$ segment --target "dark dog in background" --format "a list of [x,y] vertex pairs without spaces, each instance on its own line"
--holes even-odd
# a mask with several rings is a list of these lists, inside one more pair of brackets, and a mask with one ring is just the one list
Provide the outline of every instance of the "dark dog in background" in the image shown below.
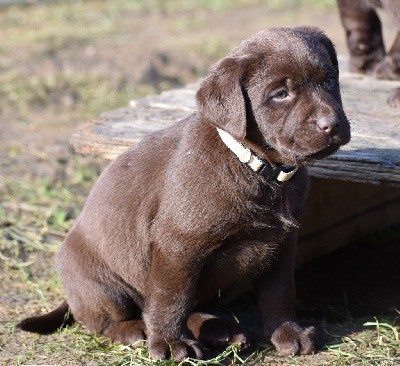
[[[350,53],[350,71],[372,74],[381,79],[400,80],[400,0],[338,0],[338,4],[342,23],[345,29],[348,48]],[[376,12],[375,8],[383,8],[393,17],[398,27],[398,31],[393,44],[387,53],[383,41],[381,22]],[[393,91],[389,97],[388,102],[392,107],[400,107],[400,87]]]
[[350,128],[343,110],[339,88],[336,52],[330,40],[317,28],[268,29],[243,42],[225,58],[219,61],[202,83],[196,95],[199,111],[171,127],[149,135],[111,163],[95,184],[79,217],[63,243],[57,259],[67,300],[52,313],[23,320],[19,325],[20,329],[41,333],[50,333],[62,325],[77,320],[90,330],[126,344],[147,340],[151,357],[182,359],[190,355],[201,359],[203,346],[219,348],[235,343],[246,345],[248,338],[238,325],[206,313],[207,309],[228,302],[242,292],[252,288],[256,294],[265,334],[281,352],[291,355],[314,353],[314,328],[303,328],[297,324],[295,312],[294,265],[299,216],[307,193],[308,181],[305,164],[333,153],[350,139]]

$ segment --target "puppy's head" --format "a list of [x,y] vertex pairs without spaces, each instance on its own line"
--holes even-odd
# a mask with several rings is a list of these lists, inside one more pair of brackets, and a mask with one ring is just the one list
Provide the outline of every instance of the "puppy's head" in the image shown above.
[[275,162],[287,164],[300,164],[331,154],[350,140],[350,127],[342,106],[338,79],[339,71],[335,49],[330,40],[318,28],[302,27],[291,29],[287,28],[266,30],[243,42],[224,59],[218,62],[201,85],[196,97],[200,114],[204,120],[226,131],[239,140],[273,151]]

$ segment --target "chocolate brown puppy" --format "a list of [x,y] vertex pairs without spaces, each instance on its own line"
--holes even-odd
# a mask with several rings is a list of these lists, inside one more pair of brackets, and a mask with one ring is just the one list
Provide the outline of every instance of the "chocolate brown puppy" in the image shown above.
[[147,340],[151,357],[183,359],[188,356],[202,357],[202,346],[219,348],[234,343],[245,345],[248,341],[244,332],[235,324],[206,313],[204,309],[228,302],[244,291],[252,288],[256,294],[265,332],[279,351],[290,355],[311,353],[315,350],[313,328],[304,329],[298,325],[295,313],[295,291],[293,274],[299,217],[307,192],[308,182],[305,164],[333,153],[350,139],[349,123],[343,111],[338,81],[338,65],[335,50],[329,39],[319,29],[304,27],[265,30],[244,41],[225,58],[216,63],[197,91],[198,112],[169,128],[149,135],[112,162],[101,175],[94,186],[80,215],[61,247],[57,260],[67,300],[56,310],[46,315],[23,320],[18,326],[24,330],[48,334],[66,322],[79,321],[89,330],[128,344]]
[[[345,29],[348,48],[350,53],[350,61],[349,66],[351,71],[372,74],[378,78],[394,80],[400,80],[400,0],[338,0],[338,4],[342,23]],[[386,53],[382,35],[382,27],[381,22],[376,12],[376,8],[382,8],[389,13],[397,24],[398,31],[390,50]],[[400,107],[400,87],[393,91],[389,97],[388,102],[392,107]]]

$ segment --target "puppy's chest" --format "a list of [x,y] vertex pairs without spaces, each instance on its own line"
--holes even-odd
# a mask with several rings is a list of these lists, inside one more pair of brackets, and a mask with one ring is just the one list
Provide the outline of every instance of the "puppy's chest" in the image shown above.
[[198,298],[200,302],[210,299],[220,302],[228,301],[240,293],[248,289],[253,280],[266,271],[277,260],[280,246],[284,244],[291,232],[297,229],[297,222],[294,217],[293,207],[284,194],[277,194],[274,199],[270,196],[265,200],[249,200],[237,221],[231,224],[230,234],[221,242],[219,247],[210,255],[204,265],[198,284]]
[[279,238],[268,238],[260,235],[260,237],[252,237],[247,239],[239,238],[235,240],[230,240],[210,256],[209,265],[210,270],[216,273],[230,273],[229,278],[236,280],[246,277],[255,277],[269,267],[276,257],[281,244],[286,238],[286,234],[282,234]]
[[204,266],[198,284],[198,298],[201,302],[207,299],[213,299],[219,302],[228,302],[239,294],[249,289],[254,279],[263,273],[268,270],[269,266],[277,259],[279,248],[285,240],[288,233],[283,233],[277,238],[269,238],[261,234],[253,235],[246,239],[241,237],[229,240],[225,243],[209,257]]
[[242,213],[237,219],[236,225],[238,229],[238,239],[243,239],[245,240],[253,235],[258,239],[266,241],[281,241],[285,233],[293,230],[298,227],[297,217],[300,208],[298,204],[299,200],[298,194],[294,190],[289,192],[282,189],[277,190],[265,189],[260,192],[252,199],[247,200],[243,208]]

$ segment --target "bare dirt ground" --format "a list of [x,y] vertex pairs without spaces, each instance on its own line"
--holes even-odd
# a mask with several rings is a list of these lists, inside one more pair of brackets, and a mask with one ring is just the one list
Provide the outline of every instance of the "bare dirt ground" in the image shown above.
[[[14,326],[24,315],[47,311],[55,306],[63,297],[58,276],[54,267],[54,254],[77,215],[92,184],[107,162],[89,157],[76,156],[68,144],[72,131],[84,120],[97,117],[101,112],[128,105],[129,100],[195,81],[206,73],[209,66],[244,38],[265,27],[312,24],[320,27],[333,39],[340,54],[346,54],[343,30],[333,1],[230,1],[202,1],[197,2],[171,1],[126,2],[118,1],[69,2],[23,7],[19,6],[0,9],[0,75],[0,365],[39,364],[66,365],[126,365],[147,364],[146,359],[126,358],[133,351],[114,346],[102,338],[91,337],[79,326],[45,338],[15,331]],[[398,322],[400,303],[400,229],[394,229],[361,240],[351,246],[306,266],[298,271],[299,314],[310,323],[316,324],[325,335],[321,341],[321,352],[314,357],[284,359],[267,347],[250,360],[247,364],[346,365],[354,364],[389,365],[400,364],[398,336]],[[254,305],[250,295],[238,303],[238,314],[249,313],[255,316]],[[394,26],[388,25],[386,37],[392,39]],[[231,362],[239,364],[240,360],[230,354]],[[376,319],[374,326],[362,326]]]

